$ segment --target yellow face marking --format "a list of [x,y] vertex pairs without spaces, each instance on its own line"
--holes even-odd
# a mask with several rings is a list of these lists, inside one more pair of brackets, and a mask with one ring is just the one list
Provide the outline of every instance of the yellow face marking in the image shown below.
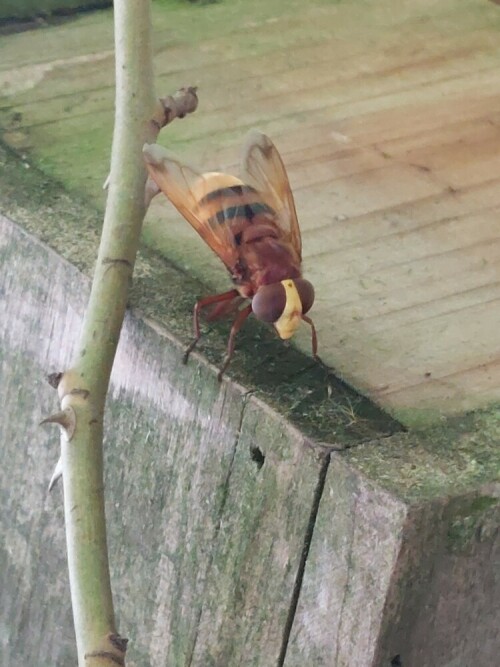
[[274,324],[274,325],[281,339],[288,339],[292,337],[300,324],[302,312],[302,305],[298,291],[293,280],[289,279],[280,281],[285,290],[286,296],[286,303],[285,308],[281,316]]

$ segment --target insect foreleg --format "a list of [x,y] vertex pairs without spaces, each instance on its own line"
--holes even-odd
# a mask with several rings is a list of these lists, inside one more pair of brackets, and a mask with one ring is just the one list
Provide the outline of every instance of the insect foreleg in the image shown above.
[[227,347],[227,351],[221,368],[218,375],[218,380],[221,381],[223,375],[229,364],[234,352],[235,342],[235,337],[243,324],[252,311],[252,307],[250,303],[243,309],[239,311],[238,315],[234,321],[231,328]]
[[314,359],[319,359],[317,353],[318,348],[317,335],[316,329],[312,320],[306,315],[302,315],[302,320],[311,326],[311,333],[312,351]]
[[199,317],[200,311],[204,308],[211,305],[233,299],[240,294],[236,289],[229,290],[231,291],[216,295],[208,296],[196,302],[193,311],[193,325],[195,338],[185,350],[183,358],[183,363],[186,364],[191,352],[195,347],[201,337]]

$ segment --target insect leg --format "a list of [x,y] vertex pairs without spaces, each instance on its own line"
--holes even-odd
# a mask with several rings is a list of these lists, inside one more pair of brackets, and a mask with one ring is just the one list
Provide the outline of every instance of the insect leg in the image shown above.
[[213,304],[230,300],[235,298],[240,293],[235,289],[229,290],[231,291],[216,295],[208,296],[196,302],[193,311],[193,322],[195,338],[186,349],[183,358],[183,363],[186,364],[191,352],[195,347],[201,337],[199,318],[200,310]]
[[319,359],[317,352],[318,348],[317,335],[316,329],[312,320],[306,315],[302,315],[302,320],[309,324],[311,326],[312,346],[313,359]]
[[221,368],[218,375],[218,380],[221,381],[223,375],[229,364],[233,354],[235,345],[235,337],[246,319],[252,311],[252,306],[249,304],[239,312],[231,327],[227,348],[227,351]]

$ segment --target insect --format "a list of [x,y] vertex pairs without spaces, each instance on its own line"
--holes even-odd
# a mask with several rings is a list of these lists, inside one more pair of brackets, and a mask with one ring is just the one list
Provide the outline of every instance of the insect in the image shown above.
[[222,261],[229,272],[234,288],[226,292],[200,299],[194,306],[194,339],[185,352],[185,362],[201,337],[199,318],[201,309],[212,307],[209,320],[231,314],[235,315],[228,341],[226,354],[218,376],[220,381],[233,355],[236,335],[249,315],[253,313],[259,320],[272,324],[280,337],[285,340],[291,338],[302,320],[311,327],[313,357],[317,358],[317,334],[312,321],[306,314],[314,303],[314,287],[301,276],[301,237],[293,197],[284,165],[277,149],[267,136],[254,130],[248,134],[242,158],[241,180],[232,175],[216,172],[202,173],[183,163],[165,149],[157,145],[145,145],[144,157],[150,175],[160,189]]

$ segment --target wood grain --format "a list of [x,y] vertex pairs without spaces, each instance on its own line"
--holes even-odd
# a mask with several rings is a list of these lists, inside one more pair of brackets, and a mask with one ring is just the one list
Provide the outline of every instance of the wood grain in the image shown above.
[[[172,148],[207,169],[236,169],[245,131],[253,125],[272,135],[287,164],[303,230],[305,269],[319,294],[313,312],[318,328],[322,355],[344,378],[408,424],[439,420],[439,416],[483,406],[500,399],[499,351],[496,342],[498,311],[500,121],[498,33],[500,13],[496,4],[454,0],[399,3],[396,11],[385,2],[341,3],[253,2],[251,10],[238,1],[223,13],[220,7],[155,7],[156,61],[160,87],[173,88],[186,81],[200,87],[202,101],[198,118],[175,126],[163,138]],[[113,96],[110,14],[98,13],[64,25],[37,32],[6,37],[0,47],[0,122],[9,145],[27,152],[72,189],[78,189],[102,205],[100,187],[105,175],[111,132]],[[224,288],[228,280],[216,261],[165,202],[156,201],[145,229],[145,240],[212,287]],[[309,346],[305,331],[297,340],[304,351]]]
[[[187,366],[182,365],[182,345],[161,326],[129,313],[123,329],[114,368],[105,425],[107,510],[112,578],[121,632],[130,638],[129,663],[175,667],[232,665],[267,667],[319,664],[341,667],[356,659],[357,664],[379,667],[400,653],[411,664],[433,667],[443,654],[466,664],[471,656],[487,664],[496,656],[498,581],[495,577],[499,526],[498,449],[500,438],[498,411],[480,411],[422,433],[397,433],[387,438],[386,425],[373,420],[333,392],[330,439],[349,447],[329,460],[324,447],[313,443],[267,405],[233,382],[217,383],[216,369],[196,354]],[[43,376],[66,365],[79,329],[90,284],[74,266],[0,215],[0,396],[4,417],[0,422],[4,459],[0,471],[0,493],[5,510],[0,517],[0,617],[7,641],[0,643],[1,664],[25,661],[62,667],[75,661],[60,510],[60,488],[47,498],[47,482],[58,454],[55,433],[37,428],[41,418],[57,400]],[[21,215],[35,217],[54,215],[38,207]],[[69,204],[64,199],[54,205],[59,216]],[[346,434],[346,418],[359,424]],[[304,391],[314,375],[302,374]],[[143,259],[142,272],[153,270]]]

